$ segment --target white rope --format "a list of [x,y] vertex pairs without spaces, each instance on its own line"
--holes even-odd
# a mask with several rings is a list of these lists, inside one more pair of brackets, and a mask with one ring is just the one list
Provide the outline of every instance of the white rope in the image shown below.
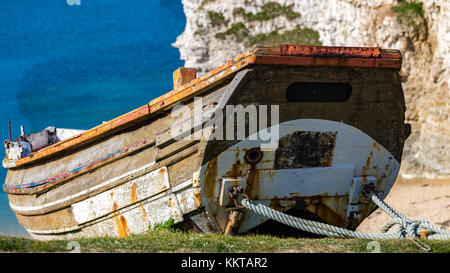
[[[330,237],[345,238],[380,239],[413,238],[420,237],[422,231],[428,232],[428,239],[445,240],[450,240],[450,232],[434,225],[422,218],[408,218],[403,215],[392,208],[383,201],[377,197],[373,192],[368,195],[372,201],[392,218],[382,229],[380,233],[361,233],[327,224],[295,217],[283,213],[266,206],[265,205],[244,199],[241,202],[243,206],[253,212],[279,222],[304,231]],[[395,225],[400,225],[399,229],[394,233],[386,232]]]

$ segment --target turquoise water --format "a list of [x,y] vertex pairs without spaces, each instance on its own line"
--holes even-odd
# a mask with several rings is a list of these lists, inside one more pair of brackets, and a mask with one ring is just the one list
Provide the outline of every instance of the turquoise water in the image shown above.
[[[66,0],[39,0],[33,1],[15,0],[0,2],[0,92],[1,98],[0,117],[0,137],[8,139],[8,120],[11,120],[13,139],[20,134],[20,125],[24,125],[26,133],[39,131],[48,126],[79,129],[88,129],[147,103],[153,98],[172,90],[172,71],[184,64],[179,59],[179,50],[170,46],[185,28],[185,19],[181,1],[175,0],[120,1],[116,0],[80,0],[81,5],[68,5]],[[0,191],[0,234],[14,236],[26,236],[25,230],[19,225],[15,216],[9,207],[6,193]],[[0,176],[2,183],[6,174],[6,170],[0,167]],[[4,149],[1,149],[0,157],[4,158]]]

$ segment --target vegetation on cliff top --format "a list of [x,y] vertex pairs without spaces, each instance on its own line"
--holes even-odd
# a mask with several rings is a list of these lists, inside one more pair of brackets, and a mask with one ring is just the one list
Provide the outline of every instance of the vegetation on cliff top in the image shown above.
[[217,26],[226,25],[228,24],[228,20],[226,20],[223,14],[216,12],[212,11],[208,11],[208,17],[210,20],[212,26]]
[[216,33],[215,37],[221,39],[225,39],[228,35],[232,35],[237,41],[241,41],[247,37],[249,33],[249,31],[243,22],[238,22],[232,26],[224,32],[218,33]]
[[218,33],[215,36],[216,38],[221,39],[226,39],[228,35],[233,37],[239,42],[245,41],[246,46],[251,46],[257,44],[270,44],[289,43],[294,44],[317,45],[322,45],[318,38],[320,37],[318,32],[312,29],[308,28],[298,28],[280,33],[276,30],[266,34],[249,35],[249,31],[245,24],[241,22],[235,24],[224,32]]
[[256,13],[246,12],[244,8],[237,8],[233,10],[233,16],[242,16],[245,20],[250,22],[253,21],[263,21],[275,18],[275,17],[284,15],[289,20],[296,18],[300,16],[300,14],[292,10],[292,5],[289,6],[281,5],[278,3],[270,2],[265,4],[261,7],[261,11]]
[[298,28],[280,33],[276,30],[271,32],[267,34],[257,34],[253,36],[248,36],[248,46],[256,44],[278,44],[282,43],[293,44],[316,45],[321,45],[321,42],[319,40],[319,34],[318,32],[308,28]]
[[423,4],[422,2],[418,2],[402,0],[396,6],[392,7],[392,10],[398,13],[397,18],[397,20],[401,23],[405,22],[410,26],[416,27],[421,23],[425,21],[424,13],[423,8]]
[[[278,29],[266,34],[263,33],[254,35],[250,35],[250,32],[244,22],[259,21],[263,21],[272,19],[278,16],[284,16],[290,20],[299,17],[300,14],[292,10],[292,5],[288,6],[273,2],[270,2],[263,5],[258,13],[246,12],[243,7],[233,9],[233,15],[236,17],[241,17],[245,20],[234,24],[225,31],[214,34],[216,38],[224,40],[231,37],[238,42],[245,42],[247,47],[256,44],[266,44],[289,43],[315,45],[320,45],[319,36],[318,32],[308,28],[298,28],[280,33]],[[208,16],[212,26],[216,26],[227,25],[229,21],[225,19],[224,15],[213,11],[208,11]]]

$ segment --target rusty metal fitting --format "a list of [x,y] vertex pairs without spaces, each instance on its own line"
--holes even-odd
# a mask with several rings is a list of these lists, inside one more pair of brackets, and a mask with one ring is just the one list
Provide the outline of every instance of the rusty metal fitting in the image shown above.
[[376,195],[378,194],[376,190],[375,185],[372,183],[367,183],[362,186],[362,193],[366,200],[367,200],[371,199],[369,197],[370,193],[374,193]]
[[237,208],[245,208],[245,207],[239,204],[238,205],[237,198],[240,194],[245,198],[248,200],[249,200],[249,198],[247,194],[245,192],[243,187],[239,185],[240,186],[234,186],[230,188],[228,194],[230,198],[231,199],[232,199],[234,203]]
[[244,159],[247,163],[251,164],[255,164],[259,162],[262,159],[263,155],[263,154],[259,147],[254,147],[256,148],[252,148],[245,153]]

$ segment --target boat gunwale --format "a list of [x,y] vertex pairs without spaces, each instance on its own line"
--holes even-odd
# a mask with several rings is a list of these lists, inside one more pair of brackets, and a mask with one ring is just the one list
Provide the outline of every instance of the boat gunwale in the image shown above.
[[315,67],[322,66],[355,67],[384,68],[400,70],[402,63],[402,57],[399,50],[385,49],[378,47],[341,47],[319,46],[293,45],[279,44],[281,45],[257,45],[222,65],[201,76],[152,100],[147,104],[111,120],[98,125],[86,131],[32,153],[28,156],[15,161],[3,159],[3,168],[18,168],[50,157],[70,149],[78,148],[113,133],[130,127],[182,101],[205,92],[216,83],[224,80],[231,75],[250,65],[280,65],[311,66]]
[[[145,175],[163,167],[169,167],[186,158],[198,152],[198,147],[194,146],[185,150],[174,158],[167,158],[159,162],[151,162],[148,164],[137,168],[123,176],[116,180],[117,177],[105,181],[99,184],[102,187],[95,186],[98,187],[94,190],[91,189],[82,191],[74,194],[69,198],[65,198],[50,202],[51,203],[55,203],[50,205],[46,202],[39,205],[33,205],[36,209],[25,211],[19,209],[21,208],[14,204],[10,207],[15,213],[26,216],[40,215],[49,213],[69,207],[73,204],[84,200],[96,195],[124,184],[134,179]],[[23,193],[7,193],[10,194],[17,194],[19,195],[24,194],[29,195],[38,194],[42,194],[51,189],[60,185],[61,181],[51,185],[50,188],[45,188],[43,193],[39,187],[31,188],[30,190],[35,192]],[[171,188],[175,188],[179,185],[177,185]],[[11,206],[11,199],[10,204]]]

